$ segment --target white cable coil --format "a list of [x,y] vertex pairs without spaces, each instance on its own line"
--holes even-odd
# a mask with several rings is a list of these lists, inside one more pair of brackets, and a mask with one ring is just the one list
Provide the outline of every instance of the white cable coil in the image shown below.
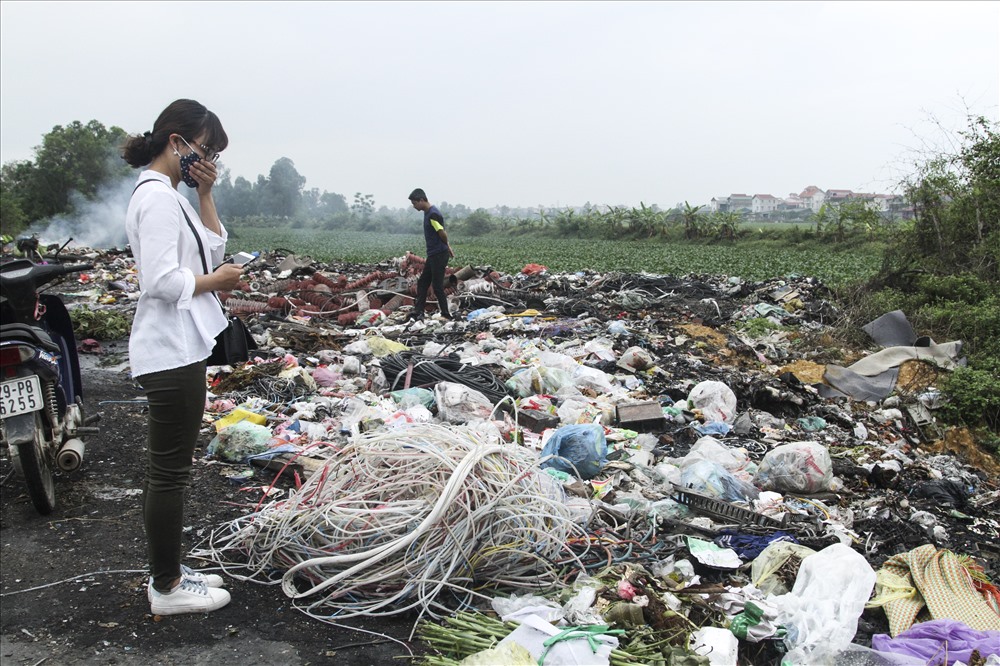
[[282,571],[281,587],[299,609],[318,619],[401,613],[415,608],[435,618],[471,604],[475,597],[490,599],[476,590],[493,586],[541,590],[559,583],[559,560],[577,559],[566,547],[567,540],[587,538],[584,529],[572,520],[561,486],[538,468],[538,453],[464,427],[451,428],[437,424],[416,424],[406,428],[363,435],[336,452],[288,500],[272,502],[257,513],[231,522],[214,533],[205,556],[229,567],[241,565],[223,561],[228,550],[237,550],[253,572],[245,578],[274,583],[268,574],[275,569]]

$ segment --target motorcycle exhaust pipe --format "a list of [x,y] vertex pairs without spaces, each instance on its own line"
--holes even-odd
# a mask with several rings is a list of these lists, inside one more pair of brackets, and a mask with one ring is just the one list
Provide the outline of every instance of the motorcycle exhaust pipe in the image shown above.
[[66,441],[58,453],[56,459],[58,467],[63,471],[73,471],[79,468],[83,460],[85,445],[83,441],[77,438],[73,438]]

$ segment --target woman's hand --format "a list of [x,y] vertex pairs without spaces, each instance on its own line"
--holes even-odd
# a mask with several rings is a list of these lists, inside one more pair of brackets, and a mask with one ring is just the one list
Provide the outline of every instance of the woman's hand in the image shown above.
[[209,193],[216,181],[218,176],[217,164],[204,159],[200,159],[191,165],[190,170],[190,174],[198,183],[197,190],[199,195],[203,196]]
[[243,267],[232,263],[226,263],[219,266],[211,275],[213,279],[213,284],[212,291],[218,291],[222,290],[227,291],[235,289],[241,280],[243,272]]

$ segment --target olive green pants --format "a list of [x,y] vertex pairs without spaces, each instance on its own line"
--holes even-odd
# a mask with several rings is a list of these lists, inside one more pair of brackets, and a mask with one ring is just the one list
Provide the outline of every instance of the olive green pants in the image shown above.
[[202,421],[207,391],[205,360],[183,367],[144,375],[136,378],[145,391],[148,402],[147,464],[142,489],[142,503],[150,567],[155,589],[164,592],[169,591],[171,583],[180,576],[185,494],[189,486],[193,455]]

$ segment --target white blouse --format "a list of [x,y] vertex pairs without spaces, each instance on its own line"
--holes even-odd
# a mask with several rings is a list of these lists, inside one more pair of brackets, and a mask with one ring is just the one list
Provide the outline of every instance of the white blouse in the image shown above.
[[221,236],[207,229],[190,203],[172,187],[168,176],[148,169],[140,173],[137,183],[147,180],[160,181],[144,184],[133,193],[126,214],[126,231],[137,269],[140,292],[129,341],[129,355],[132,377],[138,377],[149,373],[182,367],[207,358],[213,349],[215,338],[227,325],[227,320],[215,295],[211,291],[194,295],[195,276],[204,272],[198,244],[181,210],[186,211],[202,241],[209,270],[223,261],[228,234],[223,226]]

